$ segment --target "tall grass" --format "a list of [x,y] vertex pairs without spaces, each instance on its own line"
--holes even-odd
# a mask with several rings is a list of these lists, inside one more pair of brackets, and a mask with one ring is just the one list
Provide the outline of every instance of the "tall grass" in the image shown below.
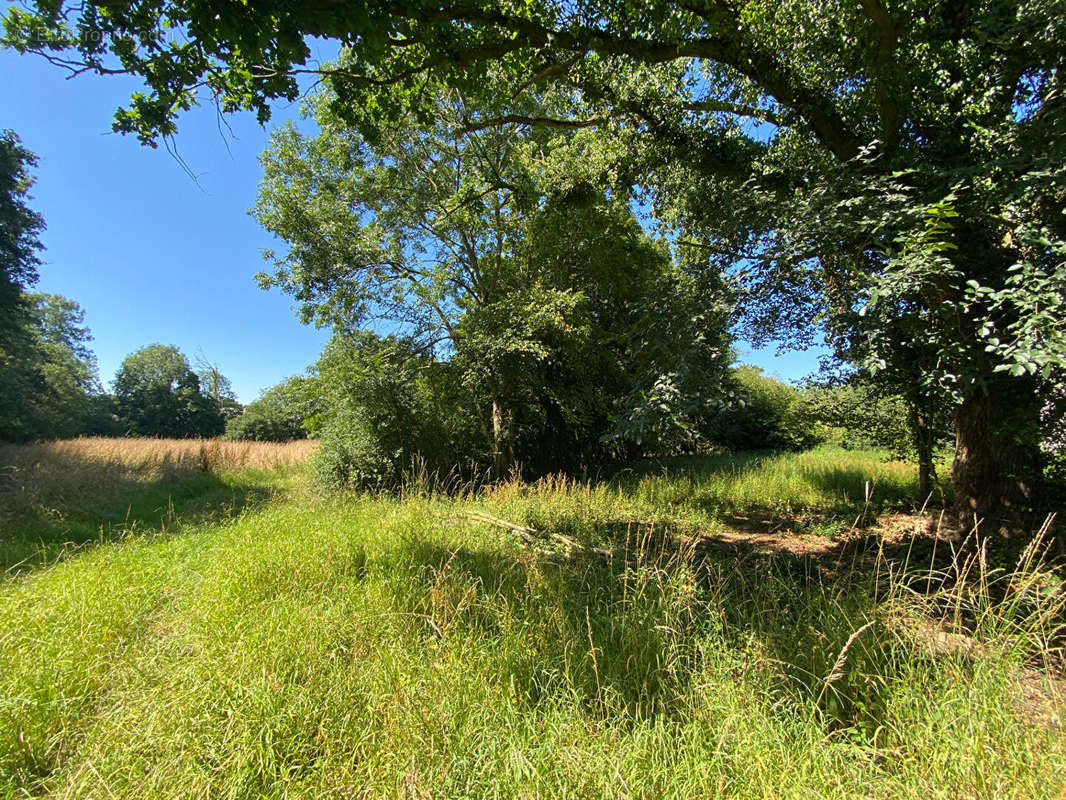
[[606,527],[631,525],[634,521],[653,522],[701,531],[744,529],[833,532],[873,520],[878,512],[893,509],[920,509],[925,499],[918,497],[916,466],[888,459],[883,452],[824,448],[803,453],[748,453],[714,456],[699,456],[639,464],[606,477],[582,480],[553,475],[532,483],[515,480],[480,490],[471,490],[466,494],[506,517],[537,527],[568,530],[571,534],[594,536]]
[[132,477],[138,480],[184,477],[200,472],[223,472],[246,468],[265,470],[284,468],[303,463],[316,447],[315,441],[303,440],[285,443],[228,441],[219,439],[168,439],[84,437],[75,439],[29,444],[0,444],[0,467],[3,471],[3,491],[35,492],[40,495],[51,494],[62,500],[69,496],[62,492],[86,492],[105,488],[116,480]]
[[178,527],[191,518],[217,518],[219,514],[265,497],[287,471],[304,462],[314,449],[314,442],[302,441],[285,444],[196,440],[84,438],[28,445],[0,444],[0,570],[46,562],[69,550],[70,546],[136,533]]
[[[610,523],[647,514],[704,513],[701,497],[733,492],[716,478],[675,478],[677,503],[662,506],[671,478],[656,476],[627,482],[512,484],[454,499],[412,488],[405,497],[282,498],[184,536],[108,543],[0,587],[0,791],[65,797],[423,797],[1054,798],[1066,781],[1063,696],[1055,675],[1064,594],[1036,545],[1011,570],[993,570],[980,555],[944,574],[882,556],[870,570],[827,573],[813,560],[767,556],[739,559],[675,542],[645,521],[617,531]],[[510,532],[464,518],[465,509],[484,507],[558,531],[570,526],[613,546],[612,557],[522,547]],[[795,482],[791,508],[807,489]]]

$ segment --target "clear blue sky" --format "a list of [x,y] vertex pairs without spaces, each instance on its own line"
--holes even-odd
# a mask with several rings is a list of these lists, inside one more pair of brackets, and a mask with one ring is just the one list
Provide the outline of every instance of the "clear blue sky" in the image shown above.
[[[191,358],[201,352],[229,377],[242,403],[254,399],[260,390],[301,371],[317,358],[328,334],[297,323],[288,297],[257,288],[252,276],[264,267],[260,251],[277,243],[245,213],[254,201],[260,174],[257,157],[269,137],[250,114],[229,115],[221,125],[212,107],[197,108],[181,117],[175,148],[196,179],[162,148],[154,150],[110,132],[113,111],[139,86],[131,79],[85,75],[67,81],[63,72],[40,59],[0,49],[0,128],[12,128],[40,159],[31,205],[44,215],[48,228],[42,238],[46,249],[37,290],[62,294],[79,302],[85,310],[103,381],[109,383],[124,356],[149,343],[175,344]],[[740,343],[741,359],[789,381],[816,371],[818,353],[812,351],[777,357],[773,348],[751,352]],[[295,105],[275,107],[273,124],[298,116]]]

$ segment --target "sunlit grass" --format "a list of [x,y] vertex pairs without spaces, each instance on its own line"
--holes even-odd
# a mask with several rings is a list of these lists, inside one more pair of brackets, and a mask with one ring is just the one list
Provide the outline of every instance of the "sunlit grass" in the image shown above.
[[35,444],[0,444],[0,571],[25,568],[52,560],[88,543],[183,529],[189,525],[230,515],[249,504],[266,500],[276,489],[292,483],[294,468],[306,461],[316,444],[305,440],[283,444],[213,440],[83,438]]
[[[996,574],[974,561],[967,581],[925,591],[912,574],[848,574],[829,579],[790,560],[767,558],[746,562],[638,543],[614,558],[523,548],[508,531],[464,519],[462,511],[477,506],[544,526],[581,524],[607,538],[610,520],[707,513],[704,498],[736,504],[757,486],[734,491],[712,471],[689,478],[650,475],[591,485],[555,480],[447,499],[412,487],[404,497],[280,498],[184,535],[108,542],[0,585],[0,788],[13,798],[26,793],[69,797],[535,797],[1054,798],[1066,780],[1066,739],[1061,728],[1062,698],[1047,671],[1063,601],[1052,576],[1030,559],[1013,579],[997,578],[1014,602],[997,601]],[[759,462],[797,509],[802,498],[835,497],[838,486],[800,468],[830,457]],[[944,629],[967,647],[939,647],[928,631]],[[859,473],[882,462],[868,453]]]
[[740,515],[766,520],[782,519],[809,524],[812,517],[853,523],[857,517],[871,518],[878,511],[889,509],[919,510],[927,499],[918,497],[917,467],[877,451],[853,451],[825,448],[803,453],[749,453],[687,457],[639,464],[593,481],[553,476],[531,483],[512,481],[476,494],[474,500],[529,525],[591,530],[606,523],[654,522],[679,523],[704,528],[736,526]]

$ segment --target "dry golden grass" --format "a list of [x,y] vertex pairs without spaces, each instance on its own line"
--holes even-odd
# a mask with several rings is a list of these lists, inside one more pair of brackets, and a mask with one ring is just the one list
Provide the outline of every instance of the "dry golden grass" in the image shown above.
[[65,465],[75,460],[98,465],[120,464],[144,473],[198,471],[216,472],[245,468],[268,469],[295,465],[304,462],[318,444],[313,440],[302,440],[285,443],[228,441],[220,439],[171,439],[85,437],[74,439],[26,445],[0,444],[0,465],[41,468],[58,463]]
[[177,480],[203,474],[217,475],[243,469],[273,470],[302,464],[316,448],[317,442],[305,440],[286,443],[224,441],[220,440],[84,437],[76,439],[34,444],[0,444],[0,512],[39,507],[44,503],[54,508],[122,484]]

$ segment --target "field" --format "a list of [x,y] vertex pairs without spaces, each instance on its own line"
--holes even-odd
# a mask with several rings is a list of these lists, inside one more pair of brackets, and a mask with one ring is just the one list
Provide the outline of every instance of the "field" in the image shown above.
[[0,590],[0,795],[76,797],[427,797],[1056,798],[1066,782],[1066,744],[1058,646],[1064,599],[1057,577],[1032,548],[1004,570],[977,556],[951,566],[949,545],[909,534],[922,528],[913,467],[872,452],[821,450],[802,454],[701,457],[644,465],[583,481],[560,479],[440,493],[428,478],[413,476],[402,496],[322,497],[306,486],[307,444],[230,449],[216,444],[87,441],[0,451],[5,467],[3,551],[9,573]]
[[136,534],[174,530],[182,525],[229,516],[247,505],[262,501],[287,484],[284,472],[304,462],[314,447],[314,442],[300,441],[285,444],[189,440],[84,438],[33,445],[0,444],[0,570],[44,563],[82,545]]

